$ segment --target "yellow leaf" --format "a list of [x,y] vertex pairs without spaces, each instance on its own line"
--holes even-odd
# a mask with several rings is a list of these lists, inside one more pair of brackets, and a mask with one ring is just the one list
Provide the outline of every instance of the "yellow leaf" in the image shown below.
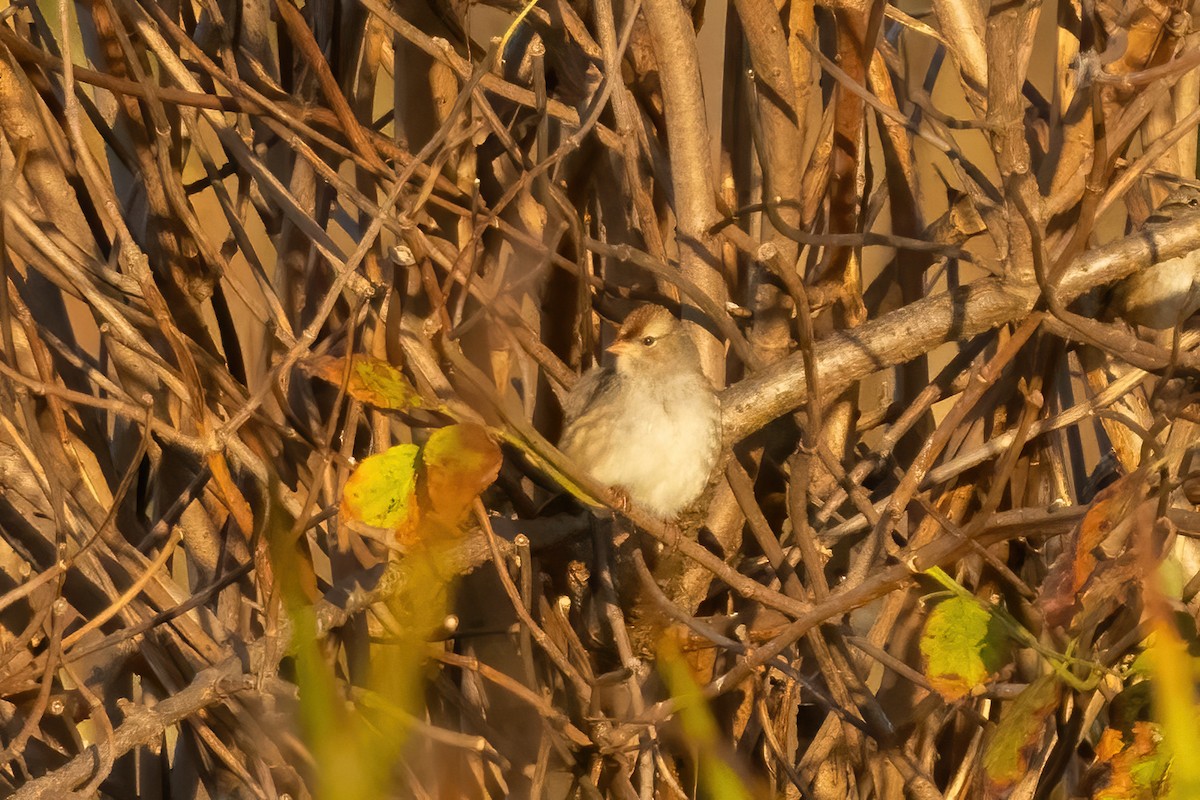
[[[352,358],[346,392],[361,402],[381,408],[402,410],[422,407],[422,399],[400,370],[383,360],[356,355]],[[346,358],[327,356],[313,359],[306,363],[304,369],[309,374],[340,387],[346,376]]]
[[364,459],[350,476],[343,488],[342,512],[353,520],[372,527],[402,532],[413,529],[419,519],[419,511],[416,499],[418,446],[404,443]]

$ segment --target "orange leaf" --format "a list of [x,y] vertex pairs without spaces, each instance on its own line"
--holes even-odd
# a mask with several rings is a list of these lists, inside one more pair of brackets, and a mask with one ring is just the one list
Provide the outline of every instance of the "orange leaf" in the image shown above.
[[[1085,587],[1117,562],[1125,544],[1123,540],[1111,541],[1115,528],[1137,508],[1145,494],[1145,473],[1140,470],[1123,477],[1098,493],[1078,527],[1071,534],[1067,546],[1053,564],[1043,583],[1040,603],[1047,622],[1053,626],[1068,626],[1083,605],[1095,605],[1095,598],[1083,598]],[[1126,580],[1124,575],[1114,574],[1107,577],[1118,583]]]
[[1091,797],[1095,800],[1148,800],[1162,796],[1161,790],[1171,760],[1162,746],[1161,730],[1153,722],[1136,721],[1127,735],[1113,728],[1106,728],[1096,748],[1095,763],[1104,768],[1102,783],[1094,788]]
[[457,524],[475,498],[496,479],[502,460],[500,449],[482,426],[468,423],[447,426],[436,431],[431,435],[422,452],[424,466],[425,490],[431,512],[451,524]]

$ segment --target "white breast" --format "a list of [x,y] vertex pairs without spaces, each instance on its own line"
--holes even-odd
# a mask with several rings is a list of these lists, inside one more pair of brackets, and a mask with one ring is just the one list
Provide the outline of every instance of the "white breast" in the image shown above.
[[1158,263],[1132,276],[1117,287],[1115,298],[1121,315],[1129,322],[1160,330],[1171,328],[1185,320],[1200,308],[1200,291],[1196,285],[1200,277],[1200,250],[1185,256]]
[[[629,382],[621,388],[620,407],[637,409],[637,413],[620,415],[607,437],[582,436],[569,454],[599,482],[625,489],[634,502],[663,517],[672,517],[696,499],[705,487],[719,452],[720,415],[718,402],[702,376],[693,374],[668,382],[656,381],[648,388],[643,381]],[[579,419],[586,426],[591,420]]]

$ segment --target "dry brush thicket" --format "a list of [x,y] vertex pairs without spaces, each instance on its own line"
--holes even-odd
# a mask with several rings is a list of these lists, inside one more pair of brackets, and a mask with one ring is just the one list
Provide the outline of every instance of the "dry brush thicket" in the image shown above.
[[[1105,286],[1200,245],[1200,219],[1187,216],[1147,234],[1138,226],[1172,186],[1196,184],[1200,43],[1187,3],[1173,0],[887,3],[735,0],[727,9],[669,0],[547,0],[482,9],[459,0],[42,1],[4,3],[0,20],[0,795],[19,797],[574,797],[779,796],[812,798],[1147,797],[1194,780],[1189,733],[1197,561],[1189,558],[1198,338],[1183,324],[1170,336],[1132,328],[1107,313]],[[700,509],[669,525],[632,508],[612,516],[570,498],[606,496],[554,450],[562,397],[638,301],[680,308],[721,391],[728,457]],[[369,454],[407,452],[413,517],[403,540],[349,519],[342,487]],[[449,460],[503,443],[503,466],[482,495],[435,471],[428,439],[455,430]]]

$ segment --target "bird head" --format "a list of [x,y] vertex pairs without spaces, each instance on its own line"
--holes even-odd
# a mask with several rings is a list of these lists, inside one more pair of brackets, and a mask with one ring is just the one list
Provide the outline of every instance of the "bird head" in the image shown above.
[[616,356],[616,369],[623,374],[655,374],[667,369],[698,369],[699,358],[695,346],[680,322],[665,308],[655,305],[645,305],[637,309],[628,316],[619,331],[616,339],[607,349]]
[[1169,193],[1147,221],[1148,224],[1172,221],[1197,212],[1200,208],[1200,189],[1186,185],[1179,185]]

